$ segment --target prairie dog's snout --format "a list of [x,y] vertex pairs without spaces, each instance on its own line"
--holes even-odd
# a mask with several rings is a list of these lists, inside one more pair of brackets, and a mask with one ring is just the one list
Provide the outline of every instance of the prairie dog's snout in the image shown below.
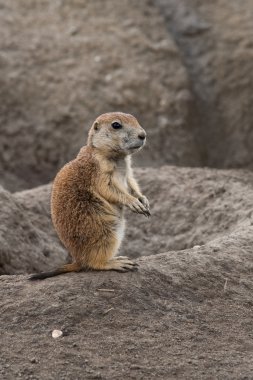
[[146,134],[145,130],[142,127],[138,126],[140,127],[135,127],[131,128],[131,126],[127,132],[126,130],[127,136],[128,137],[124,139],[125,145],[123,145],[123,149],[129,150],[128,154],[130,154],[134,153],[134,150],[140,150],[144,145],[146,141]]
[[141,140],[145,140],[146,138],[146,133],[144,130],[142,131],[138,134],[138,138]]

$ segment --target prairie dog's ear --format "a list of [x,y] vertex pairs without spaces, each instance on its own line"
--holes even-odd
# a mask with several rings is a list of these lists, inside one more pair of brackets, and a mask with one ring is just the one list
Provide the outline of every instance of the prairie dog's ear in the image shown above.
[[99,124],[96,120],[93,125],[94,130],[97,131],[99,128]]

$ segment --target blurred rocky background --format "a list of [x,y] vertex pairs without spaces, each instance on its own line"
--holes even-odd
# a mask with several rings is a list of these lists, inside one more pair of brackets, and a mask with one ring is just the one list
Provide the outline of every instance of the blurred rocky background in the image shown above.
[[86,133],[96,116],[106,111],[119,110],[133,113],[148,131],[149,142],[141,157],[136,157],[137,162],[143,166],[155,166],[169,164],[180,166],[206,166],[220,168],[231,168],[252,167],[253,149],[252,115],[252,94],[253,72],[252,68],[253,34],[252,24],[253,10],[251,1],[226,0],[207,2],[195,0],[155,0],[151,1],[123,0],[66,1],[62,0],[11,0],[0,2],[0,67],[1,71],[0,82],[0,178],[2,186],[12,191],[22,190],[49,182],[64,163],[74,157],[80,147],[86,140]]

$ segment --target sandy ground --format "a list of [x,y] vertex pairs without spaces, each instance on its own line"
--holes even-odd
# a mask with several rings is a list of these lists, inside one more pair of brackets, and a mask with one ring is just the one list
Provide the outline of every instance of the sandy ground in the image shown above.
[[[138,272],[122,274],[114,273],[88,273],[72,274],[36,283],[27,282],[27,276],[2,276],[0,280],[1,286],[1,306],[0,323],[3,327],[1,333],[0,375],[2,380],[15,378],[30,379],[174,379],[251,379],[253,370],[252,315],[252,268],[253,262],[250,241],[247,246],[245,238],[237,238],[232,245],[228,238],[207,247],[142,258],[138,260],[140,267]],[[51,335],[54,328],[63,331],[63,337],[53,339]],[[252,226],[247,228],[252,233]]]

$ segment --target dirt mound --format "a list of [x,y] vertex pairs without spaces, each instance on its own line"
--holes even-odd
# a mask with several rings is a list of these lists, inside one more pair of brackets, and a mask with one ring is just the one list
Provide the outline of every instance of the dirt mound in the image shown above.
[[251,217],[253,210],[253,174],[248,171],[200,169],[169,167],[164,167],[157,169],[146,169],[138,170],[137,174],[143,190],[148,196],[151,202],[152,217],[148,219],[129,213],[126,238],[122,250],[124,254],[130,254],[133,258],[142,255],[151,255],[155,252],[165,252],[169,250],[179,250],[203,244],[228,233],[236,229],[241,222]]
[[0,32],[3,37],[0,43],[0,65],[2,74],[0,81],[0,164],[1,184],[12,191],[47,183],[51,180],[59,167],[74,156],[86,140],[86,133],[97,116],[104,112],[120,110],[134,114],[149,133],[149,146],[137,159],[144,164],[174,163],[178,164],[199,165],[200,160],[191,131],[190,113],[191,99],[186,72],[181,63],[180,54],[173,41],[167,33],[165,24],[157,9],[147,1],[127,0],[93,1],[83,2],[77,1],[13,0],[8,2],[0,0]]
[[252,125],[253,113],[252,104],[253,100],[252,85],[253,81],[252,60],[252,48],[253,32],[252,27],[253,5],[251,0],[244,1],[243,5],[236,0],[215,0],[211,2],[199,0],[183,0],[179,2],[175,0],[152,0],[159,7],[166,20],[168,29],[182,55],[182,59],[189,77],[194,97],[196,125],[198,126],[198,132],[195,136],[203,153],[202,157],[205,165],[225,168],[246,167],[253,168],[253,132]]
[[[246,171],[222,171],[207,169],[197,169],[170,167],[163,167],[159,169],[137,169],[136,173],[144,193],[150,198],[152,217],[148,219],[142,216],[127,212],[127,223],[126,236],[121,249],[121,254],[135,258],[141,256],[164,252],[171,250],[180,250],[198,245],[202,245],[237,230],[244,221],[251,220],[253,199],[253,174]],[[51,221],[49,204],[50,192],[50,184],[35,189],[12,194],[2,190],[0,197],[1,212],[0,217],[1,232],[0,241],[0,266],[2,274],[28,273],[51,269],[65,262],[68,256],[55,234]]]
[[[200,379],[220,378],[225,379],[250,379],[253,370],[252,349],[252,293],[253,289],[252,272],[253,263],[252,248],[252,225],[246,223],[235,233],[199,248],[146,257],[139,259],[140,268],[138,272],[121,274],[111,272],[70,274],[36,283],[29,282],[26,276],[1,276],[0,325],[4,327],[1,333],[0,375],[3,380],[16,378],[29,379],[116,379],[165,379],[172,378],[187,379],[191,378]],[[64,333],[61,338],[53,339],[51,334],[54,329],[59,329]]]
[[0,217],[0,274],[8,274],[32,272],[41,270],[42,268],[46,270],[50,265],[57,266],[61,264],[63,260],[67,260],[68,255],[59,242],[57,237],[53,230],[50,215],[49,200],[50,188],[45,186],[30,191],[26,191],[13,195],[6,191],[0,188],[0,206],[1,210]]

